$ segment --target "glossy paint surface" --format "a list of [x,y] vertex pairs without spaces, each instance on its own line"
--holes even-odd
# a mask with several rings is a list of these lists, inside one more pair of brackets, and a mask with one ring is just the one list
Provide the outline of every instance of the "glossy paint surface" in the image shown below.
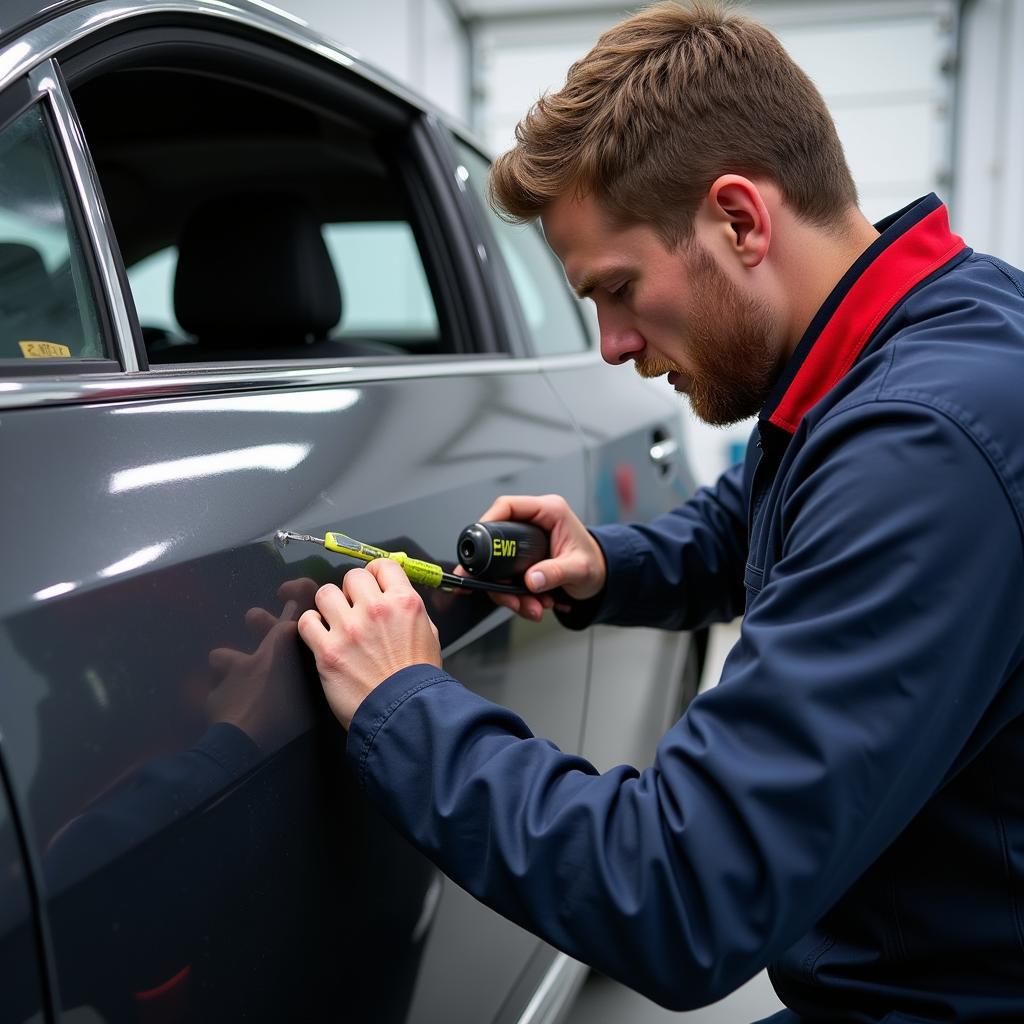
[[[344,738],[324,706],[309,657],[286,622],[267,628],[253,608],[290,620],[310,605],[316,581],[338,580],[352,563],[311,546],[273,544],[277,528],[316,533],[335,527],[385,547],[454,562],[455,537],[502,489],[583,491],[582,454],[573,428],[536,374],[509,374],[306,391],[16,412],[0,422],[0,449],[17,497],[4,505],[4,528],[20,537],[0,585],[0,660],[13,684],[0,691],[0,711],[11,775],[43,865],[64,1008],[90,1004],[115,1020],[150,999],[205,1015],[223,1013],[226,994],[256,1020],[323,1007],[324,993],[344,980],[366,979],[386,968],[389,983],[357,990],[386,992],[393,1005],[374,1003],[376,1019],[403,1020],[427,930],[422,921],[435,871],[362,803],[342,755]],[[586,642],[512,622],[485,597],[427,593],[428,605],[449,650],[483,623],[480,636],[447,662],[468,686],[519,710],[545,735],[573,750],[578,744],[586,677]],[[525,962],[535,942],[516,937],[506,958],[474,940],[465,956],[500,966],[496,983]],[[308,987],[297,993],[279,985],[276,972],[305,976]],[[230,724],[246,706],[251,736]],[[104,922],[86,936],[82,919]]]

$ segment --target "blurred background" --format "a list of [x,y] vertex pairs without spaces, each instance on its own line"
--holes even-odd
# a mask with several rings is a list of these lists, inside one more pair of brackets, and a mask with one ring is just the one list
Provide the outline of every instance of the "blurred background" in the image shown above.
[[[1024,0],[754,0],[733,5],[771,27],[823,94],[835,119],[866,215],[875,221],[933,190],[949,205],[953,228],[975,248],[1024,266]],[[569,66],[589,50],[601,32],[640,6],[584,0],[350,0],[279,0],[278,6],[335,39],[470,128],[493,156],[512,145],[515,125],[539,96],[562,85]],[[780,1006],[763,973],[724,1002],[695,1013],[671,1014],[595,975],[588,981],[570,1024],[658,1024],[669,1021],[738,1023],[769,1014]],[[719,430],[697,422],[683,403],[691,466],[698,483],[708,483],[741,455],[753,421]],[[713,631],[704,686],[713,685],[737,630],[736,624]]]

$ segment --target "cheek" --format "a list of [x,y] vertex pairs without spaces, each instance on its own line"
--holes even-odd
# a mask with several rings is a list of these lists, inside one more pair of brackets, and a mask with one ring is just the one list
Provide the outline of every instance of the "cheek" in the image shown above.
[[652,301],[643,308],[642,315],[637,317],[637,326],[649,344],[669,358],[684,362],[691,349],[696,324],[693,316],[693,312],[677,300],[663,298],[659,301]]

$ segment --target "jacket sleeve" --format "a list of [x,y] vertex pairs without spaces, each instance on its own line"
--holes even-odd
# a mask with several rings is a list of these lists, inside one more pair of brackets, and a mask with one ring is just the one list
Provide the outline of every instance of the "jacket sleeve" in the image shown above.
[[560,948],[672,1009],[703,1005],[731,991],[788,948],[822,916],[907,825],[946,778],[997,692],[1022,661],[1022,547],[1019,523],[999,476],[973,439],[939,413],[907,404],[879,403],[832,416],[804,445],[783,500],[784,553],[749,609],[718,686],[697,698],[659,744],[653,765],[642,772],[622,765],[604,774],[532,734],[516,715],[473,694],[437,669],[419,666],[400,671],[370,695],[356,713],[347,744],[363,786],[391,819],[452,878],[480,900]]
[[746,496],[743,462],[726,471],[713,487],[701,488],[688,502],[646,524],[617,524],[594,527],[590,531],[602,548],[608,568],[607,585],[600,595],[558,616],[564,625],[576,629],[599,623],[626,626],[647,626],[671,629],[697,629],[714,622],[730,621],[744,611],[743,573],[747,551]]

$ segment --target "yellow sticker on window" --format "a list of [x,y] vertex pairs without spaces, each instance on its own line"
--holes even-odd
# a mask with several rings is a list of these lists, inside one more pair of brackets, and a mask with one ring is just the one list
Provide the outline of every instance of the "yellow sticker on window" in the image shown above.
[[72,354],[70,348],[60,344],[46,341],[32,340],[20,340],[19,344],[24,358],[70,358]]

